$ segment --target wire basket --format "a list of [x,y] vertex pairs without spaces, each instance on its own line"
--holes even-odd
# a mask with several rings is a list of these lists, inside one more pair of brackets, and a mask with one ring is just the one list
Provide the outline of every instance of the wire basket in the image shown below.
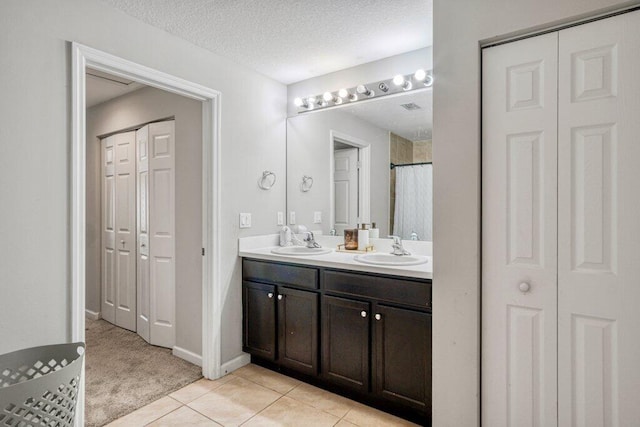
[[85,347],[84,343],[71,343],[28,348],[0,356],[0,426],[14,427],[43,426],[70,427],[74,425],[75,411],[79,389],[82,365]]

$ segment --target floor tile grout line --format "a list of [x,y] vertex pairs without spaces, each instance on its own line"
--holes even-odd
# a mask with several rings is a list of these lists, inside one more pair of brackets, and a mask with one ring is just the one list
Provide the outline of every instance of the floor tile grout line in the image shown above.
[[[145,427],[153,423],[170,414],[185,406],[185,405],[180,402],[178,402],[182,405],[153,420],[143,425],[145,426]],[[177,401],[177,400],[170,397],[171,396],[165,396],[172,399]]]
[[281,394],[278,398],[261,410],[257,412],[249,418],[239,425],[241,425],[241,426],[246,424],[247,423],[252,419],[272,406],[281,399],[281,398],[285,396]]

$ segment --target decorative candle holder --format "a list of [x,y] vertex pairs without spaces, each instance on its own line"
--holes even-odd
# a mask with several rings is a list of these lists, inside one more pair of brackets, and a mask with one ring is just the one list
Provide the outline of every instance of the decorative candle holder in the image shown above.
[[345,229],[344,232],[344,238],[345,246],[344,244],[345,249],[350,250],[357,250],[358,246],[358,230],[356,229]]

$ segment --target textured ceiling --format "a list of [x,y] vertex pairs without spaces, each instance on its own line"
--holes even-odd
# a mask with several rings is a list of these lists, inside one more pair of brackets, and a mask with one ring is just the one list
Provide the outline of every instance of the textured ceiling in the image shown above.
[[432,45],[432,0],[173,0],[101,0],[132,16],[211,51],[249,67],[280,82],[287,84]]

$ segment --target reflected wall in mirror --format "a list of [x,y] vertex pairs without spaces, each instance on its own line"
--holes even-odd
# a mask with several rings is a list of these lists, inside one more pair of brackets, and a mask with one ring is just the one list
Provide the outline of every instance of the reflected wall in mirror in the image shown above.
[[[287,205],[290,216],[294,211],[295,222],[328,235],[333,229],[340,236],[345,228],[356,228],[357,224],[375,222],[382,238],[394,233],[405,239],[432,240],[431,220],[432,216],[431,152],[432,106],[431,89],[424,89],[336,108],[300,114],[287,120]],[[313,187],[308,191],[301,191],[302,176],[313,176]]]

